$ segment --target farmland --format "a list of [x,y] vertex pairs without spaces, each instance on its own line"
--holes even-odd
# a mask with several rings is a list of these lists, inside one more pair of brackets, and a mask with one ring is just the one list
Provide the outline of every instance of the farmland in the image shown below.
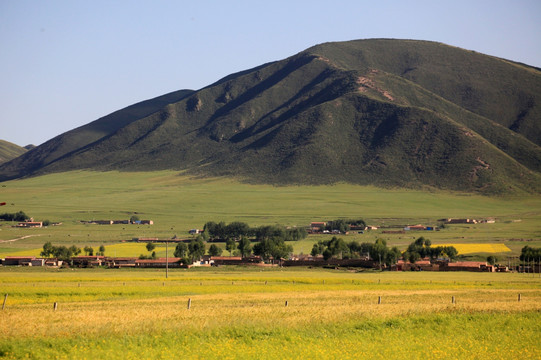
[[[106,245],[108,256],[136,256],[146,252],[134,244],[119,244],[119,241],[139,237],[188,237],[187,230],[202,227],[206,221],[243,221],[253,226],[272,224],[282,224],[288,226],[306,226],[312,221],[345,218],[364,218],[370,225],[385,226],[413,224],[438,225],[437,219],[450,217],[495,218],[496,224],[453,225],[436,232],[413,232],[406,234],[383,234],[381,230],[349,235],[347,241],[372,242],[379,238],[385,238],[389,244],[403,249],[417,236],[426,236],[435,244],[501,244],[508,248],[496,253],[502,257],[517,256],[524,245],[541,246],[541,199],[537,197],[491,197],[443,191],[382,189],[371,187],[343,184],[328,186],[298,186],[282,187],[246,184],[230,179],[193,179],[171,171],[136,173],[75,171],[1,183],[0,200],[7,202],[2,211],[14,212],[22,210],[36,219],[62,223],[62,225],[39,229],[16,229],[8,222],[0,222],[0,256],[38,254],[44,242],[50,241],[54,244],[74,244],[81,247],[87,245],[97,248],[102,244]],[[135,214],[142,219],[152,219],[155,225],[99,225],[83,224],[79,220],[126,219]],[[306,239],[292,244],[296,253],[310,253],[313,243],[327,238],[323,235]],[[163,256],[166,249],[158,248],[158,255]],[[482,255],[495,252],[481,250]]]
[[[86,269],[56,270],[21,268],[0,269],[2,291],[9,294],[0,318],[0,352],[6,358],[151,358],[164,359],[189,353],[192,358],[353,358],[360,356],[371,358],[393,358],[399,352],[402,358],[411,359],[423,356],[442,360],[452,354],[460,358],[539,358],[541,354],[541,280],[537,274],[433,273],[398,273],[380,272],[358,273],[317,269],[250,269],[234,268],[173,270],[165,280],[163,271]],[[54,301],[58,303],[57,311],[53,309]]]
[[[91,358],[162,359],[176,357],[209,358],[312,358],[316,359],[379,358],[447,358],[541,358],[541,279],[538,274],[498,273],[361,272],[346,270],[231,267],[170,270],[166,280],[163,269],[63,269],[0,267],[0,297],[7,293],[6,308],[0,313],[0,358]],[[437,225],[437,219],[450,217],[495,218],[495,224],[461,224],[443,227],[440,231],[418,231],[405,234],[385,234],[381,229],[344,236],[346,241],[372,242],[381,237],[403,249],[418,236],[428,237],[434,244],[461,244],[467,256],[497,255],[503,258],[517,256],[524,245],[541,247],[541,200],[537,197],[487,197],[442,191],[381,189],[343,184],[328,186],[282,187],[245,184],[229,179],[192,179],[172,171],[148,173],[74,172],[6,182],[0,188],[0,201],[8,202],[1,211],[12,212],[22,210],[37,220],[61,221],[62,225],[31,229],[14,228],[10,222],[0,222],[0,257],[15,255],[38,255],[43,243],[50,240],[54,245],[105,246],[107,256],[136,256],[147,253],[144,243],[120,243],[133,237],[188,237],[187,230],[200,227],[207,221],[243,221],[253,226],[272,224],[304,227],[312,221],[359,217],[378,227],[418,224]],[[154,225],[91,225],[80,220],[126,219],[133,215],[154,221]],[[316,241],[328,239],[333,235],[314,235],[292,244],[296,253],[308,253]],[[157,256],[165,256],[165,247],[158,243]]]

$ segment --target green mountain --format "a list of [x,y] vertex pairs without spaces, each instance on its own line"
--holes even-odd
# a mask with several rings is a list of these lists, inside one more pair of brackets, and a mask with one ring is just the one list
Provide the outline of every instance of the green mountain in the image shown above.
[[235,176],[246,181],[277,184],[315,184],[345,182],[392,187],[428,187],[488,193],[541,192],[541,69],[433,42],[406,40],[374,39],[322,44],[308,49],[289,58],[231,75],[199,91],[182,91],[135,105],[59,136],[0,167],[2,179],[76,169],[142,171],[177,168],[199,176]]
[[13,159],[23,154],[28,150],[24,148],[9,142],[8,141],[0,140],[0,164],[4,163]]

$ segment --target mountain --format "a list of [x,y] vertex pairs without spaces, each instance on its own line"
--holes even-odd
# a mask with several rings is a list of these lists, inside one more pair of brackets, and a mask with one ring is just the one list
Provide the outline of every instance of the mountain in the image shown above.
[[372,39],[320,44],[288,58],[228,76],[198,91],[184,90],[134,105],[59,136],[0,167],[1,179],[80,169],[139,171],[170,169],[182,170],[198,176],[234,176],[245,181],[276,184],[323,184],[346,182],[391,187],[429,187],[494,194],[514,192],[541,193],[541,69],[435,42],[408,40]]
[[27,151],[25,148],[9,142],[8,141],[0,140],[0,164],[4,163],[13,159],[21,155]]

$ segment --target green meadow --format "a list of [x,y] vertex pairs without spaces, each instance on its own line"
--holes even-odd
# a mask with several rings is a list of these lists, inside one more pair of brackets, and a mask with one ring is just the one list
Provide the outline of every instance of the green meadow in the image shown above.
[[[425,236],[435,244],[442,243],[503,244],[512,251],[501,252],[500,257],[516,256],[524,245],[541,246],[541,198],[537,196],[519,197],[490,197],[462,193],[438,191],[431,189],[419,190],[390,189],[344,184],[321,186],[291,186],[283,187],[247,184],[232,179],[214,178],[191,178],[173,171],[151,172],[102,172],[76,171],[0,183],[0,202],[7,202],[0,212],[16,212],[21,210],[38,220],[48,220],[63,224],[39,229],[16,229],[8,222],[0,222],[0,256],[26,254],[38,254],[43,243],[87,245],[95,248],[106,244],[107,255],[136,256],[146,252],[143,245],[118,243],[136,237],[182,238],[189,237],[188,230],[202,227],[206,221],[243,221],[252,226],[275,224],[291,226],[306,226],[312,221],[321,221],[342,218],[364,218],[368,224],[378,226],[422,224],[436,226],[440,218],[496,218],[496,224],[452,225],[438,231],[409,232],[405,234],[384,234],[381,229],[344,236],[346,240],[373,241],[377,238],[384,238],[391,244],[404,248],[417,237]],[[153,220],[155,225],[95,225],[80,223],[82,221],[109,219],[128,219],[135,214],[141,219]],[[295,253],[309,252],[314,242],[329,238],[325,236],[312,236],[294,244]],[[165,255],[165,247],[159,247],[157,255]]]

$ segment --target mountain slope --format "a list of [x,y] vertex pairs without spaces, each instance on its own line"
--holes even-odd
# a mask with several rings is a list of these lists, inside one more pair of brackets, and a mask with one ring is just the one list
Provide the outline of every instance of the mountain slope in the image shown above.
[[[179,169],[201,176],[237,176],[247,181],[280,184],[318,184],[342,181],[383,186],[431,187],[488,193],[541,192],[541,71],[535,68],[433,42],[402,40],[363,40],[318,45],[289,58],[231,75],[197,92],[180,92],[145,113],[131,114],[123,110],[123,121],[110,116],[58,137],[0,168],[3,178],[75,169],[126,170]],[[96,133],[90,140],[85,136]]]
[[0,164],[4,163],[13,159],[23,154],[27,151],[25,148],[9,142],[8,141],[0,140]]
[[62,134],[52,139],[37,147],[31,149],[22,157],[7,164],[0,169],[0,179],[21,177],[39,171],[43,168],[59,160],[69,156],[74,152],[84,148],[97,141],[103,140],[120,129],[128,125],[132,122],[145,117],[159,110],[170,103],[176,102],[193,92],[190,90],[180,90],[132,105],[101,118],[88,124]]

